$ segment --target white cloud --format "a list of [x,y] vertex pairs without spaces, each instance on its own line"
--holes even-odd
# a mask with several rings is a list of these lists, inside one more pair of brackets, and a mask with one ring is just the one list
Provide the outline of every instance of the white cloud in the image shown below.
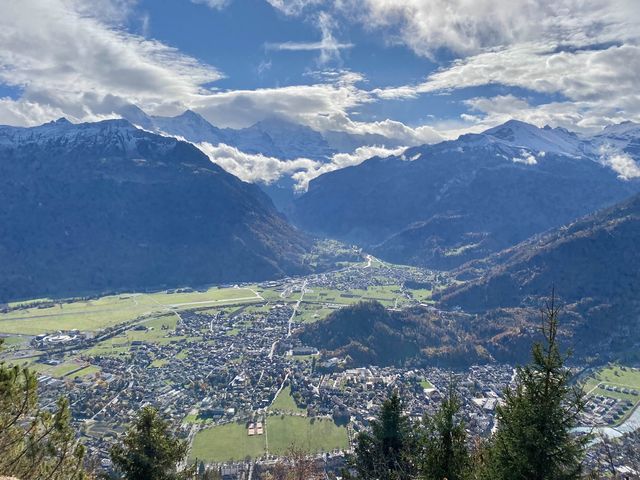
[[544,39],[552,39],[574,45],[593,42],[596,37],[600,40],[623,39],[629,35],[636,36],[634,23],[640,15],[636,0],[401,0],[343,0],[336,2],[337,8],[353,21],[359,22],[372,31],[381,31],[389,43],[403,43],[418,54],[432,58],[436,57],[439,50],[445,48],[462,56],[475,55],[489,48],[497,48]]
[[272,7],[289,16],[295,16],[299,15],[305,10],[315,6],[322,5],[326,0],[266,0]]
[[617,150],[611,146],[603,145],[600,149],[600,160],[602,164],[608,166],[617,173],[621,179],[627,180],[640,177],[640,167],[636,161],[631,156],[624,152]]
[[[354,72],[335,70],[326,72],[325,82],[316,84],[251,90],[217,91],[207,89],[203,86],[222,77],[214,67],[199,62],[160,42],[129,34],[114,26],[116,6],[125,4],[126,0],[100,0],[100,12],[107,12],[108,24],[89,14],[85,3],[74,0],[26,0],[19,2],[0,2],[0,82],[19,87],[23,92],[18,100],[3,99],[0,108],[0,123],[31,125],[63,116],[75,121],[88,121],[113,117],[124,104],[134,103],[150,114],[169,115],[180,113],[187,108],[195,109],[217,126],[244,127],[270,116],[278,116],[323,130],[331,129],[338,130],[345,125],[353,130],[378,128],[350,122],[348,112],[355,107],[375,100],[367,92],[356,87],[362,76]],[[327,42],[325,55],[333,55]],[[332,34],[327,29],[325,38]]]
[[333,77],[330,83],[320,83],[309,85],[298,85],[276,88],[267,88],[251,90],[237,90],[206,93],[195,98],[189,106],[216,125],[235,128],[244,127],[268,117],[280,117],[321,130],[341,129],[348,115],[348,111],[355,107],[374,101],[369,93],[356,87],[354,83],[360,81],[362,77],[351,72],[342,72]]
[[306,191],[311,180],[323,174],[343,168],[360,164],[362,162],[375,156],[386,157],[393,155],[400,155],[405,149],[405,147],[400,147],[393,149],[377,146],[364,146],[358,148],[352,153],[343,153],[335,154],[329,163],[318,163],[310,168],[295,173],[291,176],[296,182],[296,189],[300,191]]
[[241,151],[234,147],[224,144],[214,145],[204,142],[195,145],[202,151],[210,157],[211,161],[219,165],[227,171],[248,182],[261,182],[269,184],[285,176],[291,176],[296,183],[295,190],[306,191],[309,183],[312,179],[329,172],[350,166],[357,165],[375,156],[384,157],[392,155],[399,155],[404,151],[405,147],[390,149],[378,146],[370,146],[360,147],[351,153],[340,153],[333,155],[331,159],[325,163],[305,158],[300,158],[292,160],[284,160],[259,154],[249,154]]
[[264,47],[268,50],[289,51],[320,51],[319,64],[325,64],[333,60],[340,61],[340,50],[349,49],[355,46],[351,43],[342,43],[336,40],[333,34],[334,22],[330,15],[325,12],[320,12],[317,16],[315,21],[321,32],[322,40],[315,42],[298,42],[290,41],[278,43],[266,43]]
[[205,5],[213,9],[215,9],[219,10],[224,8],[230,4],[231,0],[191,0],[192,3]]
[[[204,64],[160,42],[130,34],[88,15],[86,4],[76,0],[22,0],[18,2],[0,2],[0,81],[23,89],[22,102],[39,104],[47,108],[64,110],[71,118],[82,119],[92,116],[91,105],[85,105],[83,101],[89,97],[98,102],[106,95],[121,97],[150,109],[191,98],[202,93],[202,85],[221,78],[221,74],[213,67]],[[99,12],[108,11],[104,0],[98,3],[104,6]]]
[[535,156],[531,153],[525,150],[522,150],[520,156],[521,157],[515,157],[511,159],[515,163],[520,163],[526,165],[535,165],[537,164],[537,160]]
[[201,150],[215,163],[219,165],[227,171],[248,182],[255,182],[260,181],[269,184],[286,175],[290,175],[298,171],[317,168],[318,162],[304,158],[289,160],[284,160],[259,154],[249,154],[241,151],[234,147],[225,144],[213,145],[205,142],[195,145]]
[[[243,127],[275,115],[324,131],[385,135],[404,145],[431,143],[470,131],[480,131],[514,117],[539,125],[549,124],[594,131],[603,125],[628,119],[640,121],[640,97],[637,74],[640,69],[640,10],[634,0],[423,0],[267,0],[285,15],[314,19],[322,35],[320,42],[270,45],[283,50],[317,49],[320,63],[337,60],[350,43],[336,40],[342,21],[358,22],[390,43],[405,43],[418,54],[435,57],[442,47],[457,53],[460,58],[415,84],[366,91],[359,83],[365,80],[361,74],[344,70],[323,70],[315,84],[251,90],[220,91],[208,86],[223,75],[214,67],[202,63],[161,42],[125,32],[122,27],[136,0],[23,0],[19,2],[0,2],[0,82],[19,87],[22,92],[20,99],[0,99],[0,123],[36,124],[64,115],[75,121],[112,117],[123,104],[135,103],[151,114],[172,115],[191,107],[217,126]],[[435,94],[495,83],[555,96],[555,100],[545,103],[511,94],[468,99],[466,112],[459,119],[433,120],[431,126],[409,126],[393,119],[359,122],[353,112],[365,104],[390,100],[411,99],[423,94]],[[225,0],[199,0],[214,8],[224,7]],[[257,68],[259,73],[270,67],[268,61]]]
[[371,94],[382,100],[412,99],[422,94],[432,94],[488,85],[503,85],[558,96],[558,100],[531,107],[526,99],[519,99],[527,108],[506,110],[492,99],[476,99],[477,108],[486,114],[481,116],[465,114],[457,127],[474,129],[476,121],[489,127],[514,116],[522,120],[594,131],[607,124],[626,119],[640,120],[640,96],[638,74],[640,70],[640,9],[636,0],[409,0],[400,2],[389,0],[342,0],[342,8],[352,20],[361,22],[369,29],[382,32],[388,42],[405,44],[419,55],[435,58],[442,48],[457,53],[458,59],[438,70],[421,83],[373,90]]

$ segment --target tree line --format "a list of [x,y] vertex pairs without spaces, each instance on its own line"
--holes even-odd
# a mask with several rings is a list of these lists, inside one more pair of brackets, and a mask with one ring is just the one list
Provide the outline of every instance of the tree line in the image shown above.
[[[489,439],[468,438],[461,412],[461,403],[454,385],[450,385],[437,412],[415,423],[403,413],[403,401],[397,394],[392,394],[383,404],[370,429],[356,436],[353,453],[349,456],[341,477],[348,479],[375,480],[574,480],[600,477],[597,472],[587,472],[584,463],[586,449],[591,437],[572,434],[586,402],[581,387],[572,384],[570,372],[565,365],[566,357],[558,347],[558,309],[552,299],[543,312],[540,342],[533,344],[530,363],[516,369],[512,385],[505,390],[503,402],[496,407],[496,429]],[[87,467],[84,449],[72,427],[68,402],[61,398],[52,412],[38,407],[36,375],[29,368],[0,364],[0,476],[7,475],[24,480],[85,480],[96,478]],[[202,461],[187,465],[188,444],[174,435],[169,425],[153,407],[144,407],[111,452],[114,473],[108,478],[132,480],[215,480],[220,477],[217,471],[207,469]],[[262,474],[262,478],[274,480],[313,480],[327,477],[313,458],[294,448],[290,453]],[[615,471],[607,478],[615,478]]]

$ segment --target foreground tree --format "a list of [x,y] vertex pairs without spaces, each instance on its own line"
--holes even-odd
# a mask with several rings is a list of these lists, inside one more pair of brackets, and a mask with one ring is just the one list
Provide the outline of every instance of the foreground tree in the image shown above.
[[569,480],[581,478],[583,473],[582,463],[588,438],[575,436],[570,432],[577,424],[579,415],[584,407],[584,398],[580,387],[570,385],[571,374],[564,366],[565,357],[561,354],[558,345],[558,311],[553,296],[543,313],[542,326],[543,342],[534,344],[531,364],[517,368],[514,387],[505,390],[505,403],[497,408],[498,428],[489,449],[485,476],[493,480]]
[[384,402],[377,419],[371,422],[371,432],[363,432],[357,438],[353,456],[351,457],[349,465],[350,469],[358,478],[370,480],[406,480],[414,478],[417,472],[415,459],[416,449],[416,439],[415,432],[407,417],[402,414],[402,402],[395,392],[391,397]]
[[0,363],[0,474],[31,480],[78,480],[86,478],[83,467],[84,448],[78,443],[75,433],[70,424],[71,417],[66,399],[60,399],[53,413],[42,410],[38,407],[37,380],[35,373],[27,369]]
[[277,462],[267,473],[261,477],[265,480],[321,480],[325,478],[323,470],[318,466],[318,462],[314,458],[303,451],[292,446],[284,457]]
[[193,474],[192,470],[179,472],[177,467],[186,457],[188,448],[187,443],[174,437],[170,431],[168,423],[159,417],[157,410],[151,407],[144,407],[132,425],[126,433],[122,442],[115,445],[111,451],[111,458],[116,469],[123,475],[126,480],[174,480],[191,478]]
[[418,458],[420,477],[426,480],[463,480],[468,477],[470,466],[470,457],[466,442],[466,433],[464,423],[459,419],[460,407],[460,401],[454,387],[450,385],[446,396],[437,412],[432,416],[425,416],[420,435],[420,454]]

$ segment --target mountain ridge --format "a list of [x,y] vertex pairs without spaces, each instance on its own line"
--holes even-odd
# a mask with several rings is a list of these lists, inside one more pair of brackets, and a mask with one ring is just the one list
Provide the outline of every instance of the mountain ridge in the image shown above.
[[243,182],[211,162],[207,156],[191,144],[138,129],[125,119],[78,124],[60,120],[38,127],[0,127],[0,222],[11,227],[0,232],[0,295],[3,299],[152,288],[266,279],[306,271],[301,259],[310,244],[306,236],[288,224],[275,209],[271,200],[255,185]]
[[[458,139],[425,146],[408,148],[403,154],[386,158],[372,158],[356,166],[328,173],[311,181],[307,192],[295,201],[292,219],[303,228],[320,235],[331,236],[369,248],[377,256],[390,261],[447,269],[454,268],[474,258],[479,258],[513,245],[529,237],[624,199],[640,189],[640,180],[624,177],[596,153],[605,141],[601,138],[596,142],[561,129],[540,128],[514,120],[481,134],[463,135]],[[523,147],[521,138],[528,138],[534,147]]]

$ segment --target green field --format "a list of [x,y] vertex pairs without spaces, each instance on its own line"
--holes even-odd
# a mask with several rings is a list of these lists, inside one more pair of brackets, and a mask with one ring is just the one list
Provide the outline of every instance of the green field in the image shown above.
[[176,327],[178,319],[176,314],[167,314],[156,317],[140,322],[140,325],[146,326],[148,330],[136,330],[130,329],[116,336],[103,341],[84,351],[83,354],[87,356],[92,356],[101,355],[105,356],[127,354],[132,346],[132,342],[139,341],[150,344],[158,344],[165,345],[179,342],[188,337],[169,335]]
[[346,427],[338,427],[331,419],[317,419],[295,416],[268,416],[267,424],[269,447],[269,452],[278,455],[284,454],[293,446],[311,453],[326,452],[336,449],[348,449],[348,435]]
[[90,365],[83,361],[75,359],[69,359],[58,365],[53,366],[40,363],[35,363],[30,366],[39,373],[59,378],[67,377],[68,378],[76,378],[93,374],[101,370],[98,367]]
[[266,443],[268,438],[269,453],[280,455],[285,454],[293,445],[306,451],[314,453],[348,448],[348,435],[346,427],[338,427],[331,419],[313,419],[297,416],[285,416],[272,415],[267,418],[265,435],[248,436],[245,422],[220,425],[202,430],[195,435],[190,454],[191,459],[200,459],[211,462],[219,462],[235,460],[242,460],[247,457],[258,458],[266,453]]
[[82,369],[72,373],[68,374],[67,376],[71,378],[78,378],[87,376],[95,374],[101,371],[99,367],[91,365],[88,366],[83,368]]
[[426,379],[422,379],[424,380],[420,381],[420,384],[423,389],[431,389],[435,387]]
[[287,386],[280,392],[273,402],[269,408],[269,410],[274,411],[296,413],[306,413],[306,409],[301,409],[296,403],[291,394],[291,387]]
[[29,341],[29,337],[19,336],[7,336],[5,337],[0,337],[0,341],[2,341],[3,347],[7,348],[7,347],[25,344]]
[[[218,305],[262,301],[252,290],[244,288],[219,288],[215,287],[202,292],[173,293],[161,292],[149,294],[128,294],[107,296],[87,301],[81,300],[56,304],[42,308],[32,306],[0,314],[0,333],[34,335],[61,330],[78,329],[82,331],[98,331],[110,326],[133,320],[143,315],[165,311],[171,308],[179,309],[211,305]],[[21,302],[20,305],[32,305],[33,302]]]
[[[589,395],[600,396],[622,400],[627,400],[631,402],[633,406],[625,410],[625,414],[615,423],[620,423],[625,420],[637,405],[640,404],[640,370],[615,364],[611,364],[606,367],[604,367],[590,375],[583,384],[584,391]],[[628,392],[607,390],[606,386],[617,387],[621,390],[625,388]]]
[[640,370],[618,365],[609,365],[592,374],[586,381],[584,385],[584,388],[587,392],[601,384],[633,389],[640,391]]
[[263,456],[265,452],[265,435],[255,436],[248,436],[246,426],[244,422],[221,425],[199,431],[194,438],[190,454],[191,459],[199,459],[211,462],[218,462],[236,460],[242,460],[247,457],[256,458]]
[[398,298],[398,305],[401,305],[407,301],[402,295],[400,285],[381,285],[379,286],[372,286],[367,289],[339,290],[324,288],[313,288],[306,292],[303,299],[303,303],[337,304],[344,305],[350,305],[363,300],[376,300],[387,306],[393,306]]

